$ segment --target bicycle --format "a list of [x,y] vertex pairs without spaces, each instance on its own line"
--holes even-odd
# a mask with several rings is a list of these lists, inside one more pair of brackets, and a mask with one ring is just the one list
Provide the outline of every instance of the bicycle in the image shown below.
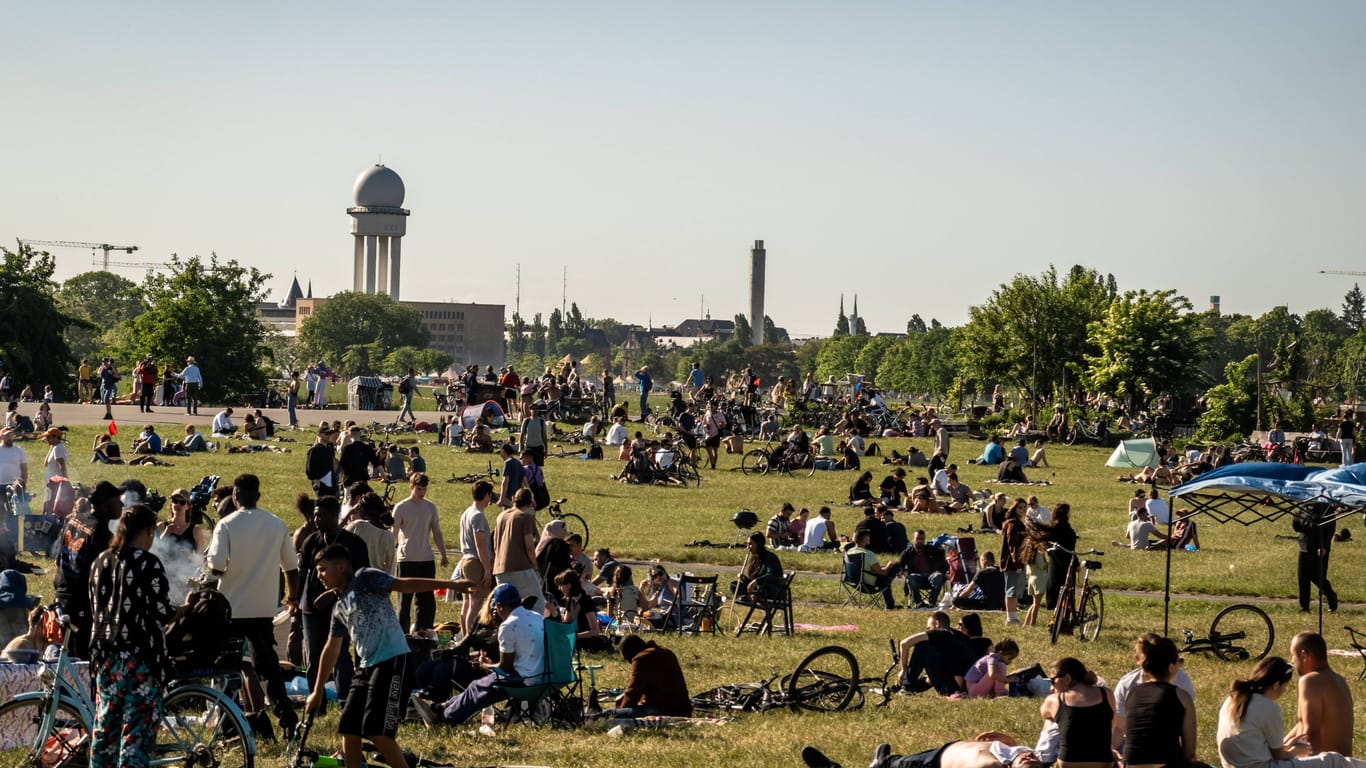
[[453,473],[451,477],[446,481],[449,483],[463,482],[466,483],[474,483],[481,480],[497,478],[500,474],[500,469],[493,466],[490,459],[488,462],[487,471],[480,473],[468,473],[464,475],[457,475]]
[[765,475],[775,468],[782,474],[791,475],[794,470],[804,471],[808,477],[814,475],[816,466],[813,455],[809,452],[793,453],[784,442],[776,445],[771,441],[763,447],[751,449],[742,457],[741,468],[746,475],[753,474]]
[[[761,682],[724,685],[692,696],[693,709],[717,712],[735,711],[753,712],[788,706],[794,711],[807,710],[832,712],[846,710],[854,700],[859,689],[858,662],[850,651],[840,646],[827,646],[814,651],[802,660],[791,674],[782,677],[775,667],[769,677]],[[777,688],[772,687],[775,681],[780,681]]]
[[[20,694],[0,707],[0,734],[21,745],[0,751],[0,762],[32,768],[67,768],[86,764],[96,708],[86,686],[76,681],[76,668],[68,657],[69,621],[55,604],[45,609],[55,613],[62,637],[55,660],[41,660],[43,689]],[[252,768],[257,745],[241,709],[225,691],[231,691],[239,679],[240,669],[226,672],[195,670],[185,677],[167,680],[151,766],[211,766],[215,768]],[[193,682],[202,679],[223,688]]]
[[1266,613],[1258,607],[1248,604],[1235,604],[1224,608],[1215,616],[1205,637],[1196,638],[1192,630],[1183,628],[1184,644],[1181,649],[1181,653],[1212,652],[1221,659],[1228,661],[1256,661],[1265,657],[1272,647],[1275,636],[1273,623]]
[[891,658],[889,666],[885,669],[880,677],[865,677],[858,680],[859,687],[848,709],[856,710],[862,707],[865,699],[864,686],[868,686],[869,692],[880,694],[882,698],[875,706],[880,707],[886,707],[900,690],[900,684],[892,677],[900,666],[899,649],[895,639],[889,639]]
[[583,548],[587,550],[589,542],[589,526],[581,516],[571,512],[564,512],[561,504],[567,502],[567,498],[553,499],[548,506],[547,510],[552,519],[564,521],[568,535],[577,533],[582,538]]
[[[1055,645],[1063,631],[1070,632],[1075,628],[1079,641],[1094,641],[1101,630],[1104,615],[1103,594],[1099,586],[1090,583],[1089,579],[1091,571],[1100,569],[1102,564],[1094,560],[1080,560],[1081,555],[1103,556],[1103,552],[1092,549],[1085,552],[1074,552],[1055,543],[1049,546],[1049,552],[1061,552],[1069,556],[1070,560],[1062,588],[1058,594],[1057,603],[1050,624],[1050,642]],[[1075,579],[1078,563],[1083,571],[1081,598],[1077,599],[1075,593]]]

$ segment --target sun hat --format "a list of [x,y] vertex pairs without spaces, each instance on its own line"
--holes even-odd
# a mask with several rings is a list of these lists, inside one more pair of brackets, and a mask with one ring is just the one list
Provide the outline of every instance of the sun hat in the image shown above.
[[63,437],[63,431],[57,427],[51,427],[41,434],[44,439],[52,437]]
[[110,498],[119,498],[122,494],[121,489],[108,481],[100,481],[95,487],[89,497],[91,505],[97,507],[106,500]]

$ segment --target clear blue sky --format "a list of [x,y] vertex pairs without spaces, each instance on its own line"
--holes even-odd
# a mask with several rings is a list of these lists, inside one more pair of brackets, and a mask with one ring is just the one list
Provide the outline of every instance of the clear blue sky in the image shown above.
[[[5,8],[0,135],[7,156],[0,191],[0,237],[89,240],[138,244],[137,260],[216,252],[273,273],[272,295],[279,299],[295,271],[321,295],[350,288],[352,246],[346,213],[355,176],[380,157],[405,178],[412,215],[404,245],[403,298],[514,303],[514,265],[521,263],[523,315],[558,307],[566,266],[569,297],[588,315],[669,324],[696,315],[703,300],[713,318],[748,311],[748,247],[757,238],[768,244],[767,314],[798,334],[828,334],[842,292],[875,330],[900,330],[913,312],[954,325],[1012,274],[1080,263],[1115,274],[1122,288],[1176,288],[1200,307],[1218,293],[1226,311],[1257,313],[1284,302],[1294,311],[1338,306],[1352,279],[1318,275],[1318,269],[1366,269],[1366,2],[973,3],[785,2],[604,3],[21,3]],[[89,268],[88,252],[57,250],[60,279]]]

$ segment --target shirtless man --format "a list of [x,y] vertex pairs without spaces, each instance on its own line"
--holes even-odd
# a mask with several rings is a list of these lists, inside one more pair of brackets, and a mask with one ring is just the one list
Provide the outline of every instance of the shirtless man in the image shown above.
[[[972,741],[952,741],[938,748],[910,755],[891,755],[888,743],[876,746],[869,768],[1007,768],[1040,768],[1044,765],[1033,748],[1018,745],[1007,735],[997,732],[985,732]],[[842,768],[814,746],[806,746],[802,752],[802,759],[808,768]]]
[[1290,659],[1295,671],[1299,675],[1297,711],[1297,723],[1284,738],[1287,749],[1299,739],[1308,740],[1313,754],[1336,752],[1348,757],[1352,756],[1353,736],[1353,706],[1351,692],[1343,677],[1329,667],[1325,642],[1322,636],[1313,632],[1301,632],[1291,640]]

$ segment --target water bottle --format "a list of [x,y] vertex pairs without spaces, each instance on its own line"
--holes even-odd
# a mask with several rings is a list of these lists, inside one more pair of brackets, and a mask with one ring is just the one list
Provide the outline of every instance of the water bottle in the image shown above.
[[488,736],[494,736],[493,726],[496,720],[496,716],[494,708],[490,706],[483,709],[480,718],[480,723],[478,731],[481,735]]

